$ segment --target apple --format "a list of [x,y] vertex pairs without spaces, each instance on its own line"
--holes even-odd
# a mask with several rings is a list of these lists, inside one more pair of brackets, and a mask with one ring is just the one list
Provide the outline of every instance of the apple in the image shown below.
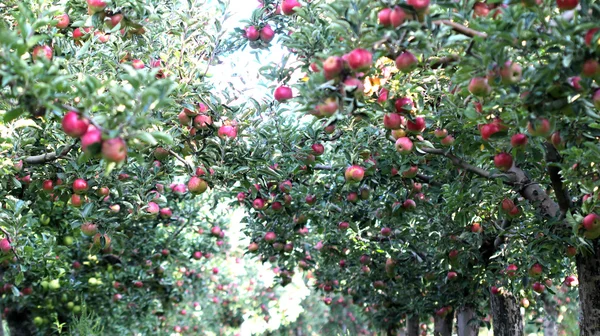
[[122,21],[124,17],[123,14],[115,14],[111,16],[107,16],[104,20],[105,23],[108,28],[112,29],[116,26]]
[[276,235],[275,233],[270,231],[271,232],[267,232],[264,236],[264,240],[269,243],[271,243],[275,241],[276,239]]
[[528,271],[528,274],[532,277],[538,277],[542,274],[543,270],[543,266],[538,263],[532,265]]
[[521,148],[521,149],[525,147],[528,141],[528,139],[526,135],[521,133],[516,133],[518,134],[514,134],[511,138],[511,143],[512,147],[517,148]]
[[582,222],[583,227],[588,231],[596,231],[600,229],[600,216],[594,213],[592,213],[585,216]]
[[410,98],[404,97],[396,100],[394,104],[395,106],[396,112],[401,114],[409,112],[414,108],[414,103]]
[[237,130],[236,127],[229,125],[224,125],[219,128],[218,132],[218,136],[223,139],[232,139],[236,138],[237,134]]
[[81,178],[75,179],[72,185],[72,188],[76,195],[77,194],[81,194],[85,193],[88,189],[88,185],[87,181]]
[[7,238],[4,238],[0,240],[0,250],[1,252],[6,254],[10,252],[12,248],[10,243]]
[[451,146],[453,144],[455,140],[453,136],[452,135],[448,135],[443,139],[439,142],[444,146]]
[[343,69],[344,61],[341,57],[337,56],[329,56],[323,63],[323,71],[326,79],[330,80],[334,78],[339,75],[342,71]]
[[44,45],[42,46],[37,46],[33,49],[32,56],[33,60],[44,59],[49,61],[52,60],[53,56],[53,50],[50,46]]
[[569,85],[570,85],[577,91],[581,91],[582,89],[582,87],[580,83],[581,79],[581,77],[579,76],[572,76],[574,77],[569,77],[568,80]]
[[404,11],[401,7],[397,6],[395,6],[393,10],[390,11],[389,18],[390,25],[395,28],[396,28],[403,24],[405,20],[406,16],[405,12]]
[[387,101],[389,92],[390,91],[385,88],[381,88],[381,89],[378,94],[378,97],[377,102],[382,105]]
[[260,31],[260,39],[265,42],[268,43],[272,41],[274,37],[274,33],[275,34],[272,28],[267,23]]
[[411,167],[406,170],[407,171],[402,172],[402,176],[405,178],[412,178],[416,177],[418,171],[418,167],[416,166],[411,166]]
[[579,2],[579,0],[556,0],[557,7],[561,10],[570,10],[574,9],[578,6]]
[[417,117],[413,120],[415,121],[409,120],[407,120],[406,127],[408,131],[417,133],[421,133],[426,127],[426,122],[424,118],[422,117]]
[[295,13],[294,9],[299,7],[300,9],[301,5],[297,0],[283,0],[281,4],[281,11],[286,15],[291,15]]
[[480,223],[479,223],[476,222],[471,225],[471,232],[474,233],[479,233],[483,232],[483,230]]
[[532,288],[535,292],[539,293],[543,293],[545,289],[545,287],[542,283],[538,282],[536,282],[532,284]]
[[169,208],[161,208],[159,212],[160,217],[166,219],[171,217],[172,215],[172,210]]
[[355,192],[350,192],[347,196],[347,198],[346,198],[348,202],[355,203],[358,201],[358,194]]
[[253,201],[253,208],[257,210],[261,210],[265,208],[266,204],[264,200],[260,198],[258,198]]
[[452,260],[456,260],[459,254],[459,251],[457,250],[451,250],[448,255],[449,259]]
[[81,232],[86,236],[90,237],[95,235],[98,231],[97,225],[92,223],[90,223],[88,222],[81,225]]
[[566,250],[566,255],[569,257],[573,257],[577,254],[577,250],[576,248],[572,246],[568,246]]
[[453,271],[449,271],[451,272],[448,272],[446,277],[447,277],[448,280],[453,280],[457,278],[458,276],[459,275],[455,272]]
[[380,232],[382,236],[387,237],[391,236],[392,232],[391,228],[385,227],[381,229]]
[[[94,245],[98,247],[109,248],[111,243],[111,240],[109,236],[105,234],[98,233],[93,236],[93,241]],[[104,245],[102,245],[102,240],[104,240]]]
[[68,14],[65,13],[54,17],[55,18],[53,19],[58,21],[55,25],[56,28],[60,29],[64,29],[68,27],[70,23],[70,19]]
[[509,264],[506,269],[508,277],[514,277],[516,276],[516,272],[518,269],[518,267],[514,264]]
[[386,286],[384,282],[380,280],[378,280],[373,282],[373,287],[376,289],[384,289]]
[[82,135],[80,139],[81,141],[81,148],[83,152],[89,155],[95,155],[101,152],[102,144],[102,132],[100,131],[92,125],[89,125],[86,133]]
[[53,190],[54,188],[54,182],[51,180],[44,180],[42,184],[42,189],[45,191],[49,192]]
[[193,120],[193,125],[195,129],[201,130],[208,129],[213,122],[212,121],[212,117],[208,115],[204,114],[200,114],[196,116],[195,116]]
[[202,179],[198,177],[194,176],[189,179],[189,180],[187,184],[188,190],[193,194],[198,195],[203,193],[207,190],[208,186],[208,184]]
[[589,59],[584,62],[584,63],[582,67],[582,73],[581,73],[583,77],[592,78],[596,77],[600,75],[600,63],[597,61],[593,59]]
[[160,209],[157,203],[153,202],[148,202],[147,205],[146,212],[147,212],[154,215],[158,214],[160,211]]
[[109,162],[114,162],[119,163],[125,161],[127,157],[127,147],[125,141],[122,139],[117,137],[103,141],[102,146],[102,155],[105,160]]
[[347,222],[341,222],[338,224],[338,228],[341,230],[347,230],[349,227],[349,223]]
[[533,136],[541,136],[545,137],[549,136],[552,130],[551,125],[548,119],[543,118],[539,118],[532,123],[533,122],[528,122],[527,127],[529,134]]
[[400,114],[396,113],[388,113],[384,115],[383,120],[384,128],[393,130],[401,128],[404,119]]
[[250,26],[246,28],[245,33],[246,38],[251,41],[255,41],[259,39],[260,37],[260,33],[258,29],[254,26]]
[[103,11],[107,7],[107,3],[105,1],[101,0],[87,0],[88,7],[89,11],[89,14],[92,14],[97,13]]
[[79,114],[73,111],[68,111],[64,116],[61,122],[62,130],[68,135],[75,138],[79,138],[87,132],[89,124],[88,120],[84,118],[81,118]]
[[396,150],[401,154],[405,155],[411,153],[413,149],[413,142],[407,137],[401,137],[396,140],[395,145]]
[[434,130],[434,136],[439,139],[445,138],[448,134],[447,130],[445,129],[441,129],[437,128],[439,129]]
[[72,35],[74,40],[79,40],[85,35],[90,33],[91,32],[91,28],[89,27],[84,27],[82,28],[78,28],[74,29]]
[[362,81],[356,78],[352,77],[349,77],[344,80],[344,90],[345,90],[352,93],[356,96],[361,96],[364,92],[364,85]]
[[324,147],[323,145],[319,143],[316,143],[311,146],[312,152],[315,156],[319,156],[323,154],[324,152]]
[[358,48],[351,51],[347,56],[346,60],[349,67],[353,70],[365,70],[369,68],[372,64],[372,56],[371,52],[365,49]]
[[384,8],[378,12],[378,19],[380,24],[386,27],[391,26],[391,22],[390,15],[392,11],[392,9],[390,8]]
[[573,287],[579,285],[577,277],[570,275],[572,276],[567,276],[564,281],[565,285],[569,287]]
[[132,67],[135,69],[140,70],[145,68],[145,65],[142,60],[136,59],[135,58],[132,62]]
[[292,189],[292,182],[289,180],[287,180],[283,182],[279,185],[279,188],[280,192],[285,193],[290,193]]
[[484,97],[490,94],[491,92],[491,88],[488,83],[488,79],[484,77],[476,77],[472,78],[468,86],[468,88],[469,92],[476,96],[480,97]]
[[593,103],[596,109],[600,110],[600,89],[598,90],[596,90],[592,98]]
[[513,164],[513,160],[511,155],[507,153],[503,152],[498,154],[494,157],[494,164],[498,169],[502,171],[506,171],[510,169],[511,168]]
[[82,205],[83,201],[80,195],[77,194],[73,194],[71,197],[71,205],[75,207],[79,207]]
[[521,80],[522,76],[522,69],[520,65],[516,63],[510,61],[506,61],[504,65],[500,68],[499,72],[501,77],[504,84],[516,84]]
[[488,16],[490,11],[490,7],[484,2],[476,2],[473,6],[473,17],[484,17]]
[[600,31],[600,28],[593,28],[589,30],[588,30],[585,36],[585,44],[588,46],[592,46],[593,39],[595,34],[599,31]]
[[407,73],[412,71],[416,68],[418,64],[418,60],[417,59],[413,54],[408,51],[404,51],[396,58],[395,62],[396,66],[399,71]]
[[555,131],[550,137],[550,141],[555,148],[559,150],[565,147],[561,137],[559,132],[557,131]]
[[345,178],[347,182],[359,182],[363,179],[365,172],[363,167],[357,165],[353,165],[349,167],[348,167],[345,172]]
[[274,99],[278,101],[279,102],[283,102],[292,98],[293,96],[291,88],[290,88],[286,86],[281,86],[277,87],[274,93]]

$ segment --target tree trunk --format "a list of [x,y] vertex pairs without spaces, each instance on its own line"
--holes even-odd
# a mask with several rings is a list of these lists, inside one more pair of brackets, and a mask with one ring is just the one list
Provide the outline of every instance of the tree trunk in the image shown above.
[[418,315],[414,315],[407,320],[407,331],[406,336],[419,336],[419,317]]
[[490,293],[491,309],[492,313],[494,336],[524,336],[523,325],[523,320],[518,302],[512,293],[507,292],[494,295]]
[[558,314],[556,307],[556,303],[549,294],[545,294],[542,299],[544,304],[544,308],[546,313],[543,323],[544,331],[544,336],[558,336],[558,327],[556,322]]
[[434,336],[452,336],[452,332],[454,315],[453,313],[449,313],[444,317],[442,317],[435,315],[434,320]]
[[600,244],[597,240],[593,242],[593,250],[595,254],[591,255],[584,255],[580,252],[576,258],[579,282],[579,298],[581,311],[580,322],[580,336],[595,336],[600,335],[600,248]]
[[26,311],[18,311],[13,309],[7,314],[7,318],[6,318],[9,329],[9,336],[33,336],[35,333],[35,328],[34,328],[30,314]]
[[466,305],[459,308],[457,314],[457,328],[458,336],[478,336],[479,332],[478,329],[479,329],[475,323],[469,324],[469,320],[470,321],[476,318],[474,308],[470,306]]

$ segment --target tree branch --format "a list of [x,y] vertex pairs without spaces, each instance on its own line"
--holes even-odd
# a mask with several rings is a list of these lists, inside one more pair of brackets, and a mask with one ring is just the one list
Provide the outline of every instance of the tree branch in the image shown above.
[[313,170],[333,170],[333,167],[331,165],[327,165],[317,164],[313,167]]
[[64,147],[62,151],[58,154],[55,152],[47,153],[39,155],[26,157],[24,160],[25,163],[30,164],[41,164],[56,160],[65,157],[71,150],[76,145],[77,141],[70,145]]
[[188,170],[191,173],[193,173],[193,169],[189,163],[190,162],[188,162],[172,150],[170,149],[167,151],[172,155],[179,161],[184,164],[184,165]]
[[444,25],[452,27],[454,31],[455,31],[467,36],[472,37],[479,36],[477,37],[487,38],[487,34],[483,32],[480,32],[464,26],[458,23],[450,21],[451,20],[436,20],[438,21],[433,21],[433,24],[438,25]]
[[[561,169],[555,165],[551,164],[547,166],[547,170],[550,176],[552,186],[560,208],[562,215],[565,215],[571,206],[571,202],[568,190],[564,186],[561,175]],[[546,153],[546,161],[550,163],[559,163],[563,160],[560,155],[554,146],[551,143],[547,142],[545,143]]]

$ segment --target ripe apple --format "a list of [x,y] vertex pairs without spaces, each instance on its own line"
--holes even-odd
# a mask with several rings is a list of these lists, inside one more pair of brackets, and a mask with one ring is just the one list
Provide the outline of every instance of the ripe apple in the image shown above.
[[140,70],[145,68],[145,65],[142,60],[136,59],[135,58],[132,62],[132,67],[135,69]]
[[159,212],[160,216],[165,219],[170,218],[172,215],[172,210],[169,208],[161,208]]
[[600,31],[600,28],[593,28],[589,30],[588,30],[585,36],[585,44],[588,46],[592,46],[593,39],[595,34],[599,31]]
[[251,41],[255,41],[259,39],[260,37],[260,33],[258,29],[254,26],[250,26],[245,29],[245,35],[247,39]]
[[[111,243],[111,239],[108,235],[99,233],[98,233],[93,236],[93,241],[94,245],[98,247],[109,248]],[[102,241],[104,241],[104,245],[102,245]]]
[[448,256],[450,260],[454,260],[458,257],[459,253],[459,251],[457,250],[451,250],[448,255]]
[[316,143],[311,146],[312,152],[315,156],[319,156],[323,154],[324,152],[324,147],[323,145],[319,143]]
[[479,223],[476,222],[471,225],[471,232],[475,233],[479,233],[483,232],[483,230],[480,223]]
[[577,250],[576,248],[572,246],[568,246],[566,250],[566,255],[569,257],[573,257],[577,254]]
[[53,19],[59,21],[54,25],[59,29],[64,29],[68,27],[70,23],[70,19],[68,14],[65,13],[54,17],[55,18]]
[[387,129],[391,129],[393,130],[401,128],[404,119],[400,114],[396,113],[388,113],[384,115],[383,119],[384,127]]
[[566,286],[571,287],[577,286],[579,284],[578,281],[577,277],[570,275],[565,278],[564,282]]
[[353,70],[358,70],[356,71],[364,70],[368,69],[372,64],[372,56],[371,52],[365,49],[358,48],[351,51],[347,56],[346,60],[349,67]]
[[413,54],[408,51],[405,51],[399,55],[396,59],[395,62],[396,66],[399,71],[407,73],[412,71],[416,68],[418,64],[418,60],[417,59]]
[[409,120],[407,120],[406,127],[408,131],[417,133],[421,133],[426,127],[426,122],[424,118],[422,117],[417,117],[413,120],[415,121]]
[[89,14],[92,14],[97,13],[102,11],[106,8],[107,4],[105,1],[101,0],[87,0]]
[[384,8],[378,12],[378,17],[379,23],[385,27],[391,26],[390,13],[391,15],[392,9],[390,8]]
[[218,136],[223,139],[232,139],[236,138],[237,134],[237,128],[233,126],[229,125],[224,125],[219,128],[218,132]]
[[600,75],[600,64],[597,60],[593,59],[589,59],[584,62],[584,63],[582,67],[582,73],[581,73],[583,77],[592,78],[596,77]]
[[395,145],[396,150],[401,154],[408,154],[412,152],[413,148],[413,142],[407,137],[401,137],[396,140]]
[[279,102],[283,102],[292,98],[293,96],[291,88],[290,88],[286,86],[278,86],[274,92],[274,99],[278,101]]
[[407,0],[407,4],[415,9],[415,11],[420,12],[424,12],[429,6],[430,0]]
[[286,15],[291,15],[295,13],[294,9],[299,7],[300,9],[301,5],[297,0],[283,0],[281,4],[281,11]]
[[52,60],[53,56],[53,50],[50,46],[44,45],[42,46],[38,46],[34,47],[32,54],[32,56],[33,60],[44,59],[49,61]]
[[107,16],[104,20],[105,23],[108,28],[112,29],[116,26],[122,21],[124,17],[123,14],[115,14],[111,16]]
[[72,185],[72,188],[76,195],[77,194],[81,194],[85,193],[88,189],[88,185],[87,181],[81,178],[79,178],[75,180]]
[[385,237],[391,236],[392,232],[391,228],[385,227],[380,230],[381,235]]
[[397,6],[395,6],[393,10],[390,11],[389,18],[390,25],[395,28],[396,28],[403,24],[405,20],[406,16],[405,12],[404,11],[401,7]]
[[275,241],[276,239],[276,235],[275,233],[270,231],[265,234],[264,239],[266,242],[271,243]]
[[195,129],[202,130],[208,129],[212,123],[212,117],[208,115],[204,114],[200,114],[196,116],[195,116],[193,120],[193,125]]
[[412,166],[406,170],[402,172],[402,176],[406,178],[412,178],[416,177],[418,171],[418,167],[416,166]]
[[434,136],[439,139],[445,138],[448,134],[448,133],[446,129],[439,129],[439,128],[434,131]]
[[1,252],[6,254],[10,252],[12,248],[10,243],[7,238],[4,238],[0,240],[0,250]]
[[596,231],[600,229],[600,216],[594,213],[592,213],[585,216],[582,222],[583,227],[588,231]]
[[469,92],[476,96],[480,97],[484,97],[489,95],[491,92],[491,88],[488,83],[488,79],[484,77],[475,77],[471,79],[471,80],[468,87]]
[[509,264],[506,269],[507,271],[507,275],[510,277],[514,277],[516,276],[516,272],[518,269],[518,267],[514,264]]
[[447,273],[447,279],[449,280],[453,280],[457,278],[458,276],[457,272],[451,271]]
[[551,125],[548,119],[543,118],[539,118],[532,123],[533,122],[528,122],[527,127],[529,133],[533,136],[540,136],[545,137],[549,136],[552,130]]
[[338,228],[341,230],[347,230],[349,227],[349,223],[347,222],[341,222],[338,224]]
[[473,6],[473,17],[484,17],[488,16],[490,11],[490,7],[484,2],[476,2]]
[[82,205],[83,201],[81,196],[77,194],[73,194],[71,197],[71,205],[75,207],[79,207]]
[[344,62],[342,58],[338,56],[329,56],[323,63],[323,71],[326,79],[330,80],[336,77],[342,72],[343,68]]
[[350,192],[347,196],[347,198],[346,198],[348,202],[355,203],[358,201],[358,194],[355,192]]
[[407,97],[403,97],[396,100],[394,104],[395,106],[396,112],[401,114],[409,112],[414,108],[414,104],[413,100]]
[[253,201],[253,208],[257,210],[261,210],[265,208],[266,204],[264,200],[260,198],[258,198]]
[[439,142],[444,146],[451,146],[454,142],[455,140],[453,136],[452,135],[448,135]]
[[526,135],[521,133],[516,133],[518,134],[514,134],[511,138],[511,145],[515,148],[524,148],[526,145],[528,141],[528,139]]
[[522,76],[522,70],[521,66],[517,63],[509,61],[506,61],[504,65],[500,69],[500,75],[504,84],[516,84],[521,80]]
[[74,29],[72,35],[74,40],[79,40],[85,35],[90,33],[91,32],[91,28],[89,27],[84,27],[82,28],[78,28]]
[[95,235],[98,231],[97,225],[92,223],[90,223],[88,222],[81,225],[81,232],[86,236],[90,237]]
[[274,33],[275,34],[272,28],[267,23],[260,31],[260,39],[265,42],[268,43],[272,41],[274,37]]
[[49,192],[53,190],[54,188],[54,182],[51,180],[45,180],[42,185],[42,189],[45,191]]
[[557,7],[561,10],[570,10],[574,9],[578,6],[579,2],[579,0],[556,0]]
[[292,182],[289,180],[287,180],[283,182],[279,185],[279,188],[280,192],[285,193],[290,193],[292,189]]
[[365,171],[363,170],[365,169],[360,166],[356,165],[351,165],[353,166],[348,167],[345,172],[345,178],[347,182],[359,182],[363,179]]
[[498,154],[494,157],[494,164],[498,169],[502,171],[506,171],[510,169],[511,168],[513,164],[513,160],[511,155],[507,153],[503,152]]
[[68,135],[75,138],[81,137],[83,135],[87,132],[89,124],[88,120],[84,118],[81,118],[79,114],[73,111],[70,111],[65,114],[62,120],[61,125],[64,132]]
[[528,274],[532,277],[538,277],[541,275],[543,271],[543,267],[539,263],[535,263],[537,264],[532,265],[530,269],[528,270]]
[[191,177],[187,184],[188,190],[193,194],[198,195],[203,193],[207,190],[208,186],[208,184],[202,179],[198,177],[194,176],[192,177]]
[[82,135],[80,139],[81,141],[81,148],[83,152],[89,155],[95,155],[101,152],[102,144],[102,132],[100,131],[92,125],[89,125],[86,133]]
[[103,141],[102,146],[102,155],[105,160],[109,162],[114,162],[119,163],[127,159],[127,147],[125,141],[118,137]]
[[154,215],[158,214],[160,211],[160,209],[157,203],[153,202],[148,202],[147,205],[146,212],[147,212]]
[[536,283],[533,283],[532,288],[535,292],[539,293],[543,293],[545,289],[545,287],[542,283],[538,282],[534,282]]
[[364,92],[364,85],[362,81],[356,78],[352,77],[349,77],[344,80],[344,90],[351,93],[356,97],[358,96],[362,96]]

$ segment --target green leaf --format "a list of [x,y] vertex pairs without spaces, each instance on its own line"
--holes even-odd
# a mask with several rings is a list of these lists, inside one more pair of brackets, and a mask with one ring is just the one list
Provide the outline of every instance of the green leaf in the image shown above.
[[154,137],[149,133],[145,132],[140,132],[135,135],[135,137],[138,139],[152,146],[154,146],[158,144],[158,143]]
[[13,109],[4,114],[3,118],[4,122],[8,123],[9,122],[17,118],[26,111],[24,109],[23,107],[17,107]]
[[151,132],[150,135],[156,139],[160,140],[168,144],[173,144],[174,141],[172,137],[168,134],[164,132],[156,131],[155,132]]

